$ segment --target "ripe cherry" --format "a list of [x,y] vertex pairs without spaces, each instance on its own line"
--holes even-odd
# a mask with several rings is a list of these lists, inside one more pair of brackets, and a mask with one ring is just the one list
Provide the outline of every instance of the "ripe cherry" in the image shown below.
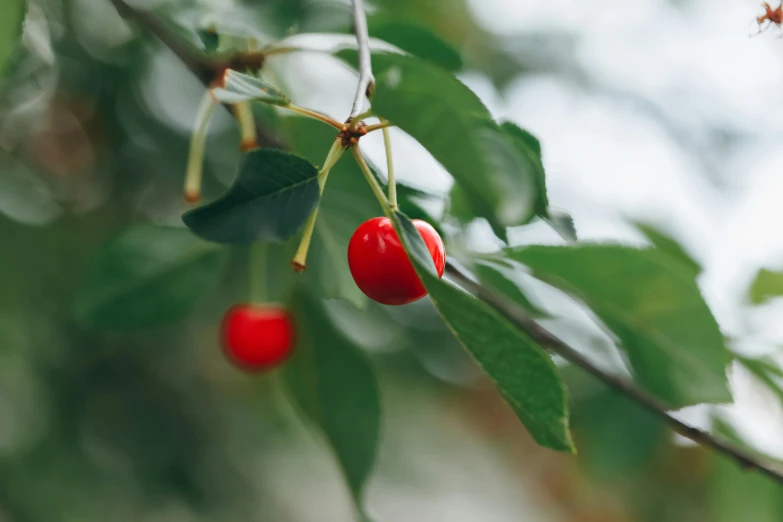
[[[390,219],[385,217],[376,217],[365,222],[356,229],[349,243],[348,250],[348,262],[354,280],[359,288],[370,298],[380,303],[388,305],[401,305],[411,303],[425,296],[427,292],[409,260]],[[412,222],[421,235],[433,259],[439,278],[443,274],[445,267],[445,249],[442,241],[436,230],[429,224],[415,218]]]
[[285,309],[272,305],[238,304],[230,308],[224,315],[221,334],[223,349],[230,360],[240,368],[250,371],[264,371],[281,365],[292,353],[295,342],[295,330],[292,317]]

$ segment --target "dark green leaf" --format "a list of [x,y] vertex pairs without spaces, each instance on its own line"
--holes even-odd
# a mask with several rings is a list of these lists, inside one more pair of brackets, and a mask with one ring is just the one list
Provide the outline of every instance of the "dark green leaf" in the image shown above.
[[[414,57],[389,53],[375,53],[373,57],[376,85],[372,106],[373,112],[389,120],[416,139],[450,172],[460,186],[475,215],[487,219],[497,235],[505,240],[505,227],[527,224],[534,212],[535,182],[528,167],[529,163],[518,151],[509,137],[493,122],[488,111],[477,96],[451,74]],[[343,52],[339,54],[350,62],[355,60],[355,52]]]
[[16,49],[22,33],[23,27],[23,23],[27,7],[25,0],[3,0],[0,6],[0,75],[4,72]]
[[223,86],[214,88],[210,92],[219,102],[232,104],[244,101],[254,100],[261,101],[268,104],[285,106],[291,102],[276,88],[270,84],[256,77],[233,70],[227,70],[224,75],[223,80]]
[[250,152],[246,155],[237,180],[225,195],[213,202],[183,214],[183,222],[201,238],[220,243],[249,243],[255,241],[284,242],[302,226],[318,203],[319,193],[316,168],[304,159],[281,151],[266,149],[258,149]]
[[420,277],[437,309],[453,333],[495,383],[498,389],[537,442],[543,446],[560,451],[573,452],[574,448],[568,428],[568,416],[566,392],[557,370],[549,355],[526,335],[485,304],[447,282],[438,278],[434,271],[433,263],[420,236],[408,218],[397,212],[394,216],[396,227]]
[[199,39],[204,50],[208,53],[212,53],[216,51],[219,47],[220,39],[219,35],[212,29],[199,29],[195,31],[195,32]]
[[[319,206],[318,219],[305,275],[313,285],[321,291],[323,297],[344,299],[361,310],[366,304],[367,298],[356,285],[351,275],[347,262],[347,250],[350,237],[360,224],[380,213],[380,208],[356,163],[353,159],[343,157],[330,171]],[[316,164],[322,164],[335,138],[335,131],[310,118],[292,117],[283,119],[291,149]]]
[[674,239],[651,226],[643,223],[635,223],[636,226],[655,247],[665,254],[680,262],[697,276],[701,271],[701,267]]
[[534,180],[536,189],[535,206],[535,211],[538,216],[544,217],[548,217],[549,213],[549,205],[546,184],[546,176],[542,162],[541,155],[541,147],[539,141],[533,135],[517,126],[513,123],[508,121],[501,124],[501,128],[504,133],[511,138],[511,141],[520,153],[528,162],[525,166],[529,172],[529,176]]
[[452,72],[461,69],[463,64],[459,52],[430,29],[422,24],[383,17],[373,17],[368,21],[370,35],[390,43],[403,50]]
[[507,250],[507,256],[532,268],[535,276],[580,298],[619,338],[637,378],[648,389],[676,408],[703,402],[719,403],[731,401],[725,370],[730,358],[717,323],[703,299],[691,272],[679,263],[653,249],[640,250],[616,245],[586,245],[575,247],[533,247]]
[[549,317],[548,313],[544,311],[527,297],[513,280],[512,277],[513,270],[507,266],[487,260],[483,260],[476,263],[473,268],[476,275],[481,283],[485,286],[504,296],[523,308],[532,316],[537,317]]
[[226,253],[220,246],[197,239],[187,229],[143,224],[125,230],[106,243],[98,253],[95,265],[76,296],[74,310],[76,317],[88,325],[107,330],[128,330],[158,326],[180,319],[190,311],[198,299],[218,281],[226,259]]
[[372,471],[377,453],[380,431],[380,401],[378,385],[369,362],[360,350],[339,332],[327,316],[321,303],[303,292],[296,295],[297,329],[299,339],[295,355],[285,367],[284,378],[297,404],[324,433],[343,471],[356,503],[361,506],[363,489]]
[[783,272],[778,272],[762,269],[758,273],[749,291],[749,298],[752,303],[757,305],[765,303],[771,299],[783,296]]

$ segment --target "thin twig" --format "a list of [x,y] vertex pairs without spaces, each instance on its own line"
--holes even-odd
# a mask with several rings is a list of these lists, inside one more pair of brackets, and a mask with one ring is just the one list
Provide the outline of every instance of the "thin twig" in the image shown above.
[[349,119],[352,120],[364,112],[364,103],[365,97],[370,98],[374,90],[375,82],[371,65],[371,56],[367,23],[363,0],[353,0],[354,30],[357,38],[358,50],[359,80],[355,97]]
[[783,470],[778,470],[763,462],[751,453],[719,439],[708,433],[680,421],[667,412],[671,407],[664,402],[642,390],[626,379],[606,372],[596,366],[577,351],[539,325],[517,305],[477,283],[452,263],[447,263],[446,274],[453,280],[505,317],[539,344],[562,357],[570,363],[580,368],[631,399],[658,417],[674,431],[698,444],[730,457],[744,469],[754,469],[783,485]]
[[[756,470],[783,485],[783,472],[768,465],[748,452],[678,420],[669,414],[670,406],[640,389],[625,379],[605,372],[595,366],[578,352],[537,324],[518,306],[477,283],[453,264],[447,263],[448,276],[506,318],[537,342],[636,402],[657,416],[677,433],[699,444],[733,459],[744,469]],[[195,74],[201,78],[198,71],[213,70],[213,62],[187,46],[152,17],[134,10],[122,0],[110,0],[122,15],[133,20],[154,34]],[[358,149],[355,145],[352,150],[363,169],[380,201],[387,198],[371,174]],[[361,45],[361,37],[357,36],[360,42],[360,64],[362,46],[367,51],[367,66],[364,85],[372,86],[373,81],[369,65],[369,45]],[[366,22],[362,12],[361,17],[366,41]],[[361,4],[362,0],[354,0],[354,8]],[[361,109],[355,114],[361,114]]]
[[368,133],[381,129],[385,129],[392,126],[391,122],[386,121],[379,123],[366,126],[366,132]]
[[332,126],[339,131],[344,126],[332,118],[326,115],[319,112],[292,104],[288,104],[281,107],[304,115],[321,121]]
[[[266,55],[262,51],[238,52],[213,57],[202,52],[174,33],[154,16],[147,12],[133,7],[124,0],[109,0],[121,16],[146,30],[158,38],[163,45],[170,50],[205,87],[210,88],[215,80],[223,75],[226,69],[242,70],[247,69],[257,69],[262,66]],[[276,148],[283,148],[283,144],[274,136],[262,128],[257,128],[260,145]],[[232,110],[230,105],[223,104],[228,111]]]

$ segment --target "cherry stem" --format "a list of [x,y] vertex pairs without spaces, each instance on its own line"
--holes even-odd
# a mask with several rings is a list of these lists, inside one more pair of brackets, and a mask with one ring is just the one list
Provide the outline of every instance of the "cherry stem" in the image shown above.
[[385,129],[392,126],[391,122],[386,121],[377,124],[369,125],[365,127],[368,134],[369,133],[373,131],[381,129]]
[[391,214],[392,209],[388,200],[381,187],[365,160],[357,144],[351,147],[354,156],[360,168],[378,201],[386,214]]
[[[316,207],[307,220],[299,246],[291,264],[296,272],[300,272],[306,270],[306,260],[316,223],[318,211],[318,207]],[[341,143],[341,139],[336,139],[333,144],[318,174],[319,191],[322,195],[326,183],[329,172],[342,155],[345,150]]]
[[251,107],[248,101],[244,101],[233,105],[233,111],[240,128],[241,137],[240,150],[244,152],[250,151],[258,148],[257,136],[255,123]]
[[267,291],[267,269],[266,265],[267,257],[267,244],[262,242],[256,242],[251,245],[248,265],[249,285],[250,283],[249,295],[251,302],[259,304],[265,302]]
[[348,119],[350,119],[349,128],[351,131],[355,131],[362,120],[372,115],[372,111],[368,110],[356,116],[353,116]]
[[384,127],[383,130],[384,143],[385,147],[387,163],[388,191],[388,197],[392,211],[396,211],[398,209],[397,198],[396,183],[393,162],[391,140],[390,133],[388,127]]
[[336,120],[324,114],[292,104],[282,105],[282,107],[298,113],[321,121],[330,125],[338,130],[342,130],[343,125]]
[[216,105],[215,99],[211,96],[210,91],[207,91],[202,98],[197,109],[194,130],[191,136],[190,147],[184,187],[184,196],[186,201],[191,202],[198,202],[201,198],[201,184],[203,168],[203,158],[207,132],[210,119]]

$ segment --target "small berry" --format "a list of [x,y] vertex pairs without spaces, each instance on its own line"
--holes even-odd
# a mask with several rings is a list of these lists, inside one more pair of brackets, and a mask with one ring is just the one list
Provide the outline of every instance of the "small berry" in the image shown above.
[[262,371],[271,369],[280,365],[290,356],[294,348],[295,334],[293,319],[285,309],[272,305],[239,304],[230,308],[224,315],[221,334],[223,349],[230,360],[240,368],[250,371]]
[[[375,217],[361,224],[353,234],[348,247],[348,262],[354,280],[359,288],[370,298],[380,303],[388,305],[401,305],[411,303],[425,296],[427,292],[408,257],[389,218],[383,217]],[[414,219],[413,224],[421,235],[435,264],[439,278],[443,274],[445,267],[445,249],[442,241],[436,230],[429,224],[423,221]]]

